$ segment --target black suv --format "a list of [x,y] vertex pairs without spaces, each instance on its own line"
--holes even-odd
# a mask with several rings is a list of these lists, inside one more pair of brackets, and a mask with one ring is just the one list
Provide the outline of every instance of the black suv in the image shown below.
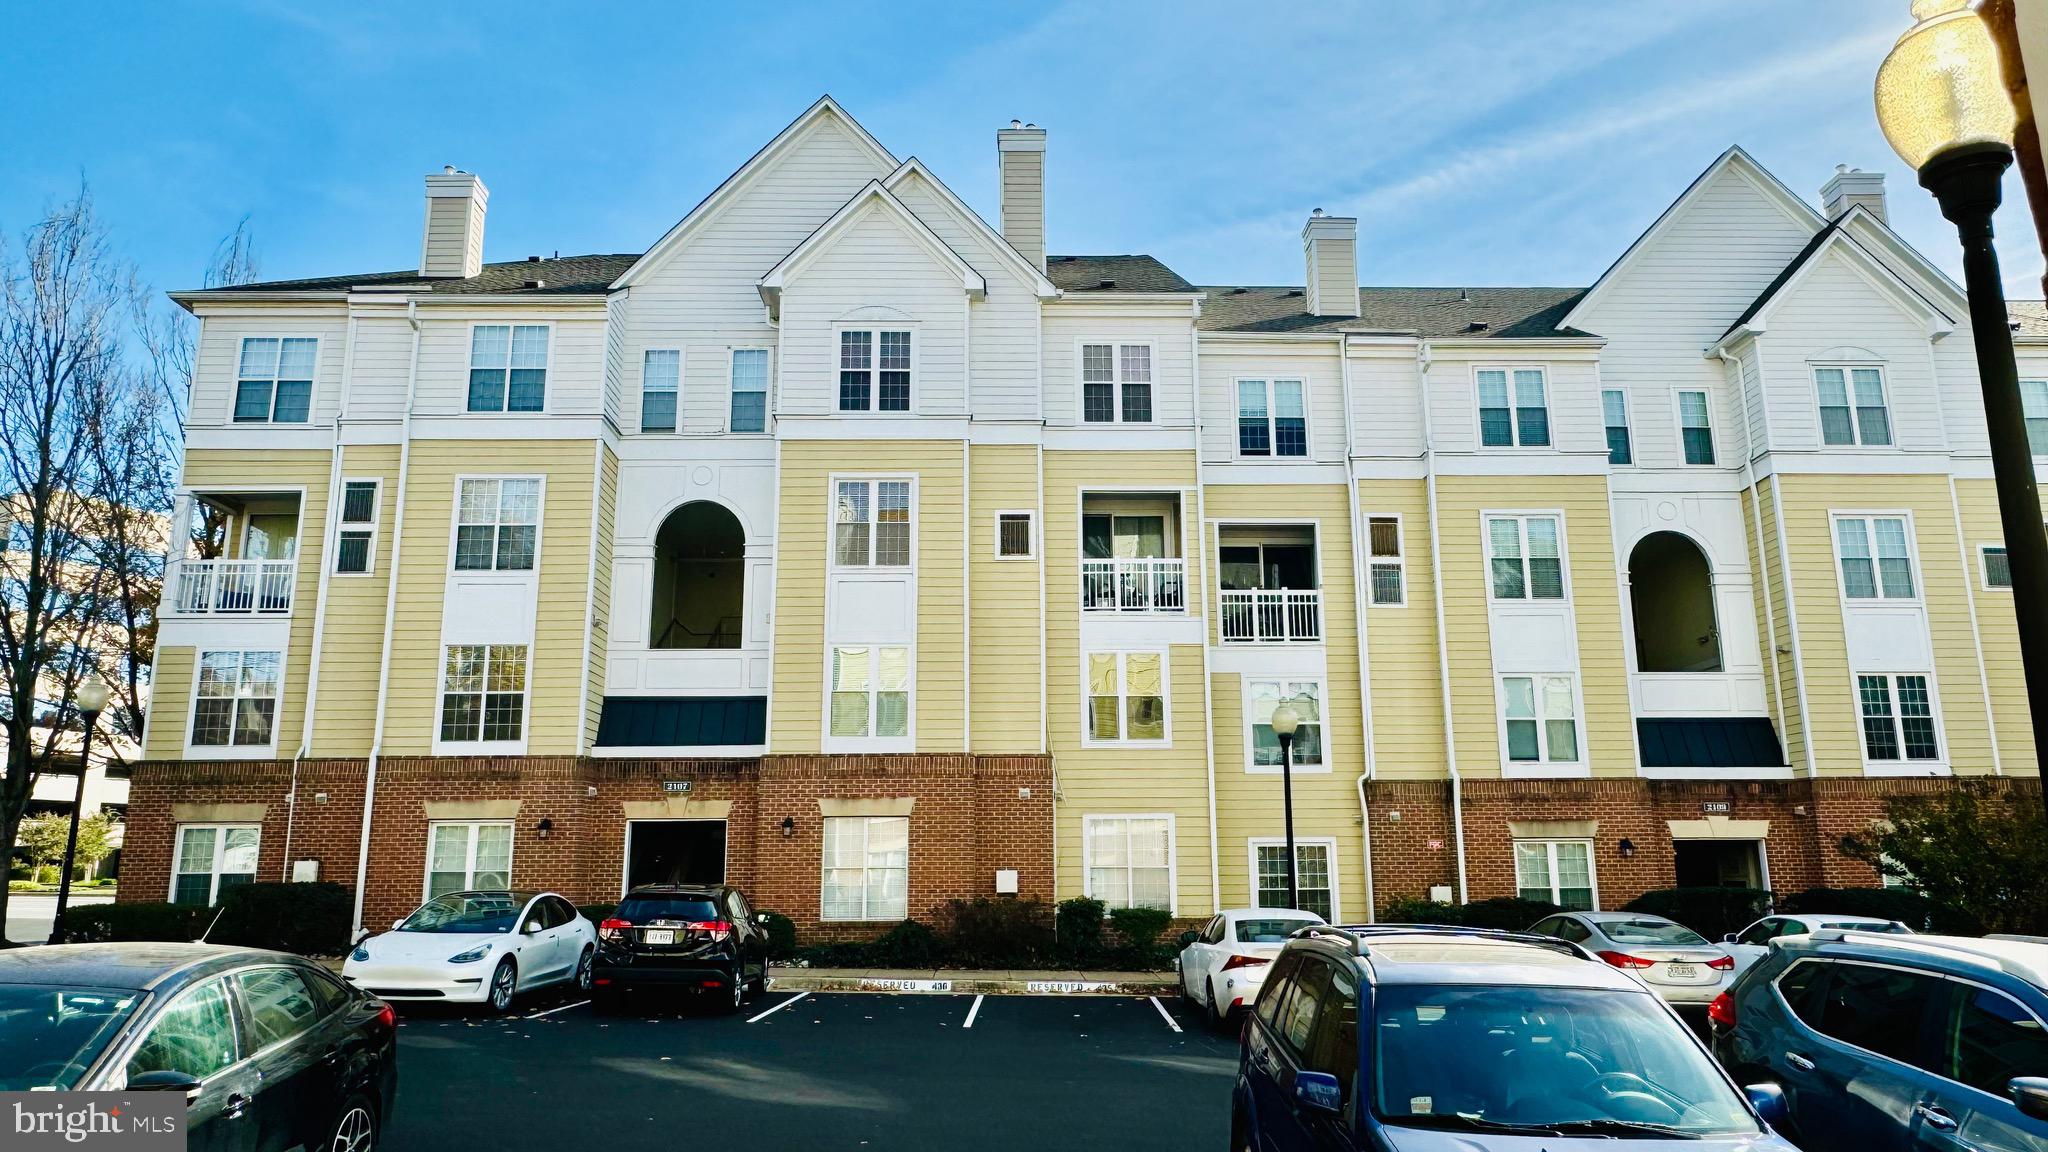
[[751,991],[766,990],[768,941],[764,929],[766,915],[757,915],[737,888],[721,885],[650,885],[632,889],[600,925],[592,988],[594,1007],[601,1012],[616,1010],[629,992],[651,988],[686,990],[715,1000],[724,1011],[737,1011]]

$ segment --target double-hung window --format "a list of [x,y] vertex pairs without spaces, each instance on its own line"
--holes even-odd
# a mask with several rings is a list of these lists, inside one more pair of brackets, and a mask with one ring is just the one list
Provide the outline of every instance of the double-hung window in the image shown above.
[[1088,895],[1112,908],[1137,907],[1172,908],[1172,819],[1166,816],[1084,816],[1084,855]]
[[450,645],[446,651],[439,736],[443,743],[514,742],[522,740],[528,653],[527,645]]
[[1551,444],[1547,405],[1545,371],[1540,368],[1482,368],[1476,372],[1480,414],[1481,444],[1487,447],[1539,447]]
[[454,568],[461,571],[528,571],[535,566],[541,487],[540,478],[479,478],[461,480],[458,507]]
[[911,681],[912,677],[910,648],[902,646],[836,646],[831,650],[830,687],[830,736],[845,738],[904,738],[910,736]]
[[202,906],[214,905],[224,889],[254,881],[257,872],[260,841],[260,826],[253,824],[182,824],[177,826],[176,857],[173,870],[170,900],[176,904]]
[[1279,741],[1271,723],[1273,714],[1283,699],[1291,705],[1300,719],[1291,743],[1291,762],[1295,768],[1320,768],[1325,766],[1321,718],[1322,684],[1318,681],[1267,680],[1255,679],[1248,682],[1251,729],[1251,766],[1254,770],[1278,768],[1280,764]]
[[1563,600],[1566,591],[1560,547],[1559,521],[1555,516],[1488,517],[1488,543],[1492,596],[1499,600]]
[[2023,415],[2032,452],[2034,456],[2048,456],[2048,380],[2024,380],[2020,382],[2023,405]]
[[1253,380],[1237,380],[1238,408],[1238,450],[1241,457],[1306,457],[1308,453],[1304,381],[1297,379]]
[[1296,884],[1298,902],[1290,904],[1288,886],[1286,841],[1274,839],[1254,839],[1251,844],[1257,907],[1265,908],[1293,908],[1314,913],[1329,921],[1335,918],[1331,841],[1303,841],[1297,837],[1295,844]]
[[1149,344],[1084,344],[1081,348],[1083,418],[1086,423],[1150,423],[1153,418],[1153,350]]
[[1814,370],[1823,445],[1831,446],[1885,446],[1892,444],[1892,432],[1881,369],[1874,367],[1818,366]]
[[376,480],[346,480],[344,484],[335,556],[335,573],[340,574],[367,574],[372,567],[379,513],[380,482]]
[[282,653],[275,651],[202,651],[190,742],[193,747],[268,747],[275,741],[275,723],[281,684]]
[[473,328],[467,409],[472,412],[537,413],[543,411],[549,354],[549,328],[544,325],[478,325]]
[[1162,743],[1166,740],[1166,723],[1164,655],[1159,652],[1109,652],[1088,654],[1085,659],[1087,681],[1088,739],[1095,742]]
[[1517,894],[1522,900],[1554,904],[1567,911],[1589,911],[1595,908],[1591,842],[1583,840],[1515,840],[1514,847]]
[[1857,683],[1866,760],[1873,762],[1936,761],[1941,758],[1927,675],[1858,674]]
[[313,338],[251,338],[242,341],[233,416],[234,422],[304,423],[309,419],[317,343]]
[[1683,459],[1686,465],[1707,466],[1715,464],[1716,460],[1710,414],[1709,394],[1702,390],[1679,390],[1676,395]]
[[736,433],[763,433],[766,428],[767,398],[769,381],[768,364],[769,350],[762,348],[742,348],[732,350],[730,368],[730,407],[729,430]]
[[425,895],[427,899],[454,892],[509,889],[511,884],[510,868],[513,844],[513,824],[508,821],[452,821],[431,823]]
[[678,403],[682,354],[676,349],[646,349],[643,354],[643,385],[640,429],[644,432],[674,432],[678,426]]
[[1912,599],[1916,595],[1907,524],[1903,517],[1879,517],[1843,516],[1835,519],[1836,540],[1844,593],[1849,599]]
[[1618,389],[1609,389],[1602,392],[1602,406],[1609,460],[1611,465],[1629,465],[1633,463],[1632,438],[1628,415],[1627,393]]
[[834,563],[841,567],[908,567],[911,562],[911,483],[907,480],[843,480],[836,483]]
[[1405,564],[1403,550],[1402,522],[1399,516],[1368,516],[1369,555],[1369,603],[1373,606],[1399,606],[1405,604]]
[[823,819],[823,840],[820,919],[827,921],[902,921],[908,914],[907,882],[909,817],[898,816],[875,817],[831,817]]
[[1501,697],[1508,758],[1512,762],[1576,764],[1581,761],[1575,689],[1572,677],[1564,675],[1539,675],[1535,676],[1506,676],[1501,679]]
[[907,412],[911,410],[912,368],[911,333],[907,330],[841,330],[840,335],[839,412]]

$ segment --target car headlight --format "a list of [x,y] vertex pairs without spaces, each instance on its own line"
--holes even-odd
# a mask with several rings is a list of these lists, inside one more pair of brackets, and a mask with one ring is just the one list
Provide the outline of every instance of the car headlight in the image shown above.
[[483,959],[490,952],[490,945],[484,944],[448,958],[448,962],[460,964],[477,962]]
[[371,957],[366,945],[358,945],[350,955],[350,960],[356,962],[367,962]]

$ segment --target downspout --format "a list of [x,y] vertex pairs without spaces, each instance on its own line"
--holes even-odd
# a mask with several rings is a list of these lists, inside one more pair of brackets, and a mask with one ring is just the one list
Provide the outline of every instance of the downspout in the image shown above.
[[367,762],[354,897],[352,939],[364,931],[363,914],[376,786],[387,713],[388,686],[399,573],[401,565],[411,442],[410,427],[416,396],[419,356],[419,325],[416,300],[408,300],[406,317],[413,336],[409,362],[406,401],[401,422],[401,446],[387,585],[387,600],[380,657],[376,707],[371,748]]
[[1198,583],[1203,592],[1202,683],[1204,724],[1205,784],[1212,911],[1222,910],[1220,886],[1220,853],[1216,799],[1216,769],[1212,678],[1210,668],[1210,628],[1213,622],[1206,612],[1211,586],[1208,579],[1206,529],[1206,491],[1203,455],[1201,403],[1202,385],[1200,374],[1198,321],[1202,305],[1198,298],[1191,306],[1190,346],[1197,515],[1194,520]]
[[1365,767],[1356,782],[1361,819],[1362,859],[1367,923],[1376,921],[1376,897],[1371,846],[1370,813],[1366,785],[1376,774],[1376,754],[1369,659],[1368,610],[1371,592],[1366,584],[1365,543],[1360,534],[1361,521],[1358,489],[1351,470],[1357,455],[1352,379],[1348,351],[1348,335],[1337,335],[1342,399],[1345,410],[1345,481],[1348,521],[1350,526],[1357,656]]
[[[1766,545],[1761,522],[1762,509],[1759,482],[1755,474],[1754,463],[1757,454],[1753,443],[1745,446],[1743,466],[1744,483],[1750,494],[1755,543],[1759,570],[1750,575],[1762,585],[1773,692],[1778,715],[1782,724],[1785,717],[1784,697],[1777,655],[1776,615],[1768,579]],[[1748,428],[1749,390],[1738,358],[1731,356],[1725,349],[1717,347],[1714,353],[1726,368],[1734,370],[1738,394],[1742,398],[1746,439]]]
[[1462,781],[1458,767],[1453,710],[1453,697],[1448,658],[1448,645],[1441,559],[1439,501],[1428,375],[1433,353],[1430,342],[1418,343],[1417,361],[1420,378],[1420,400],[1424,441],[1425,484],[1428,509],[1432,579],[1444,729],[1446,764],[1450,781],[1458,898],[1461,904],[1469,898],[1462,805]]
[[[972,297],[963,295],[962,327],[964,376],[963,385],[967,426],[962,438],[962,630],[962,753],[971,757],[973,747],[972,724],[975,713],[972,702],[972,599],[973,521],[971,467],[971,450],[973,399]],[[1000,540],[992,541],[995,548],[1000,548]]]

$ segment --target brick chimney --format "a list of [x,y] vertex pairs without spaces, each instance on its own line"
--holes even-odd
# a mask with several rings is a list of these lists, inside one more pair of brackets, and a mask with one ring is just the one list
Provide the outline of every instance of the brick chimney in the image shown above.
[[1846,165],[1838,165],[1834,173],[1821,190],[1823,213],[1830,220],[1835,219],[1859,203],[1881,221],[1887,221],[1883,173],[1853,169]]
[[1044,189],[1046,130],[1014,120],[1009,127],[998,131],[1000,219],[1002,234],[1017,251],[1042,270],[1045,265]]
[[439,278],[473,277],[481,273],[488,190],[479,177],[447,165],[442,172],[426,176],[426,209],[420,270],[422,277]]
[[1306,309],[1312,315],[1340,317],[1360,315],[1356,243],[1357,223],[1356,218],[1327,216],[1319,207],[1313,211],[1302,232],[1306,261]]

